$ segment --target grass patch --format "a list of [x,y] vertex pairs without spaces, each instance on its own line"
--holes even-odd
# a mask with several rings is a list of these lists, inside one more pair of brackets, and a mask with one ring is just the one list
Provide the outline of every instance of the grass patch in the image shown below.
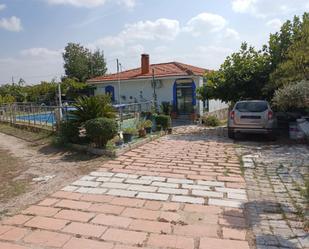
[[23,165],[17,159],[13,157],[6,151],[4,151],[0,150],[0,202],[4,202],[12,198],[22,194],[26,192],[28,188],[28,181],[24,179],[16,179],[21,173],[23,169]]
[[42,145],[51,143],[54,137],[53,133],[48,131],[33,132],[24,129],[20,129],[12,126],[8,124],[0,123],[0,132],[9,135],[22,139],[29,142]]

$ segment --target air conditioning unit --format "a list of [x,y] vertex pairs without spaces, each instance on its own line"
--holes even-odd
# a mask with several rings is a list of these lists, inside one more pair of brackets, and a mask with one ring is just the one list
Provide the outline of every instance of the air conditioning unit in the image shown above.
[[151,81],[151,84],[152,88],[156,87],[154,88],[158,89],[163,87],[163,84],[161,80],[154,80],[156,81]]

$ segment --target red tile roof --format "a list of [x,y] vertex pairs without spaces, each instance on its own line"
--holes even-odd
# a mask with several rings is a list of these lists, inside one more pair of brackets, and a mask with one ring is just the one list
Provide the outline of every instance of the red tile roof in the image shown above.
[[99,83],[111,81],[117,81],[119,76],[119,80],[126,80],[143,79],[152,78],[152,71],[154,68],[155,77],[158,78],[164,77],[181,76],[189,76],[194,75],[201,76],[205,73],[206,69],[201,68],[181,63],[177,62],[172,62],[168,63],[154,64],[150,65],[150,70],[148,74],[141,74],[141,68],[134,69],[125,71],[118,74],[112,74],[101,76],[88,80],[88,83]]

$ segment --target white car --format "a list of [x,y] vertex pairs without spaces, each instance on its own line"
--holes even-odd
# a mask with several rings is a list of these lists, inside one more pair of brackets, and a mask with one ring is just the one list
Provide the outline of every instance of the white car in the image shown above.
[[271,108],[267,101],[259,100],[251,100],[247,101],[241,101],[237,102],[232,110],[229,114],[228,123],[228,138],[235,138],[235,134],[243,133],[260,134],[267,134],[271,139],[275,139],[275,131],[277,127],[277,121]]

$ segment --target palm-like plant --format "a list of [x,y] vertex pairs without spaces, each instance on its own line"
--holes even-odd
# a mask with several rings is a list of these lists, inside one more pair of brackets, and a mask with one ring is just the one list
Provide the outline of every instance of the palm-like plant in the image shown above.
[[71,112],[75,117],[75,118],[78,123],[82,124],[89,120],[103,117],[108,118],[115,118],[116,116],[115,110],[111,103],[111,99],[109,95],[100,95],[96,96],[86,97],[81,97],[77,98],[74,107],[77,109]]

